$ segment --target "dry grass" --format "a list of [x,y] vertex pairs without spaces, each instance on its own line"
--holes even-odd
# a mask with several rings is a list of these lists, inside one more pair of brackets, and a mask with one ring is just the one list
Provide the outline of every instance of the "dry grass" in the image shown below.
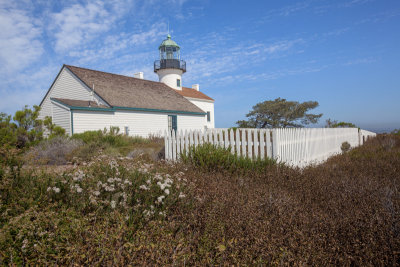
[[[198,169],[190,165],[175,166],[157,162],[148,173],[167,173],[174,177],[178,189],[180,181],[185,181],[185,187],[180,189],[187,197],[167,203],[165,218],[154,218],[144,224],[134,225],[127,223],[125,210],[104,210],[100,213],[86,211],[79,203],[68,205],[39,193],[37,187],[46,188],[55,178],[29,179],[30,188],[18,188],[23,193],[7,192],[16,198],[3,201],[2,215],[7,215],[0,229],[0,264],[10,264],[10,259],[19,259],[19,263],[37,263],[41,265],[112,265],[249,265],[396,265],[399,261],[400,249],[400,137],[389,135],[370,140],[364,146],[332,158],[324,164],[302,170],[269,164],[264,170],[231,172]],[[120,168],[121,175],[126,175],[146,165],[126,161]],[[31,234],[35,237],[29,243],[36,242],[38,246],[29,250],[22,250],[24,237],[28,239]],[[92,168],[92,183],[98,168],[94,164]],[[41,238],[39,229],[46,229],[47,235]],[[82,189],[90,186],[83,182]],[[3,177],[2,188],[7,185]]]

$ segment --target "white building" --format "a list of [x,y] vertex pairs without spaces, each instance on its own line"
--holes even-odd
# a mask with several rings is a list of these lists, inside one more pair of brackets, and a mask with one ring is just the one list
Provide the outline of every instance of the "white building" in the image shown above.
[[146,137],[150,134],[163,134],[165,130],[181,130],[214,128],[214,100],[201,92],[198,83],[190,88],[182,87],[182,76],[186,69],[186,62],[180,59],[180,47],[168,36],[159,47],[160,59],[154,62],[154,71],[159,75],[159,83],[143,79],[143,73],[138,73],[131,77],[66,65],[63,66],[40,104],[40,118],[52,117],[53,123],[64,128],[68,134],[80,133],[91,130],[101,130],[113,126],[117,126],[126,134]]

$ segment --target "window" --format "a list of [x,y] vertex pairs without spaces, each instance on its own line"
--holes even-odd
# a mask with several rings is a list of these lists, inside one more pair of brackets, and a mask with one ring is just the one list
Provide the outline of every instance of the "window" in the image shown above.
[[181,80],[179,79],[177,79],[177,87],[181,87]]
[[207,122],[210,122],[210,111],[207,111]]
[[130,127],[126,126],[124,128],[125,135],[129,135],[129,128]]
[[168,115],[168,130],[171,132],[173,129],[176,133],[177,129],[177,115]]

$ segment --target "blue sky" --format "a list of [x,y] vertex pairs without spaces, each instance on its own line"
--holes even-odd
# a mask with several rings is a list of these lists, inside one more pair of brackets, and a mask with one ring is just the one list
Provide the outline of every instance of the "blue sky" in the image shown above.
[[320,105],[314,112],[324,114],[317,126],[324,126],[326,118],[352,122],[362,128],[377,131],[389,130],[400,127],[400,0],[339,0],[273,1],[171,0],[123,1],[119,0],[101,1],[14,1],[0,0],[0,112],[12,113],[26,105],[39,104],[63,64],[68,64],[127,75],[143,70],[146,79],[157,80],[157,76],[153,73],[153,63],[158,57],[157,48],[168,32],[168,22],[172,37],[182,48],[181,55],[187,62],[187,72],[183,77],[183,85],[189,87],[198,82],[202,91],[215,99],[216,127],[233,127],[256,103],[280,97],[297,101],[317,100]]

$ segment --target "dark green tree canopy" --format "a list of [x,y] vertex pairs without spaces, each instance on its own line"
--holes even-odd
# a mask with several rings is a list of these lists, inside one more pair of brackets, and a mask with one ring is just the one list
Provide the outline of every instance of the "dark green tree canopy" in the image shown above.
[[294,101],[287,101],[286,99],[276,98],[278,99],[266,101],[256,104],[250,112],[246,116],[248,120],[237,121],[238,126],[242,128],[258,128],[303,127],[306,125],[317,123],[322,114],[316,114],[306,113],[309,111],[319,106],[318,102],[314,101],[309,101],[301,103]]

